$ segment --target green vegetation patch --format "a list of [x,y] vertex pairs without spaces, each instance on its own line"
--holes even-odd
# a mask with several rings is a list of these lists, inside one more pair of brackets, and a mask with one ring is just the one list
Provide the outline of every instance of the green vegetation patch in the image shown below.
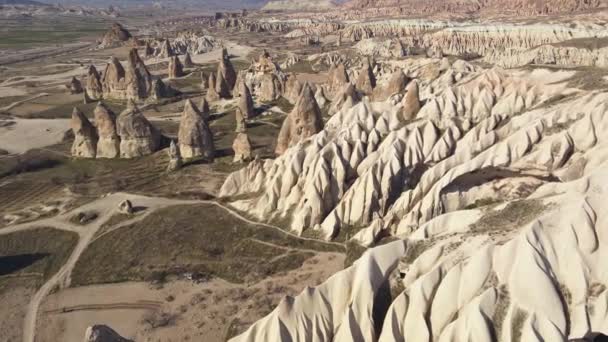
[[48,45],[62,43],[72,43],[82,38],[100,36],[107,30],[110,24],[106,20],[98,18],[70,16],[52,16],[54,17],[43,18],[37,17],[13,19],[4,19],[0,20],[0,26],[3,28],[0,32],[0,49],[17,48],[25,48],[43,45]]
[[540,200],[519,200],[508,203],[503,209],[489,211],[470,227],[472,232],[484,232],[509,229],[520,227],[530,222],[539,216],[548,207]]
[[367,250],[367,248],[353,241],[348,241],[346,244],[346,257],[344,261],[344,268],[347,268],[353,265],[353,263],[361,257]]
[[336,252],[340,251],[340,247],[319,241],[310,241],[292,236],[278,230],[260,225],[253,225],[242,221],[221,207],[211,204],[199,204],[195,205],[178,205],[156,211],[139,222],[110,232],[102,236],[89,245],[78,262],[72,274],[73,285],[81,285],[149,279],[157,274],[181,274],[187,272],[197,273],[212,277],[219,277],[232,282],[240,283],[250,281],[256,281],[279,272],[286,271],[300,267],[304,261],[312,256],[311,250]]
[[43,280],[47,280],[53,275],[64,265],[78,241],[78,236],[76,233],[63,231],[52,228],[43,227],[11,233],[4,235],[0,235],[0,276],[11,275],[21,275],[38,274]]

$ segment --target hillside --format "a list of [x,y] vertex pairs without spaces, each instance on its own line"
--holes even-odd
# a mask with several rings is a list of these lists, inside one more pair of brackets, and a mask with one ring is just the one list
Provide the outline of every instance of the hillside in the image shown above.
[[308,1],[286,0],[271,0],[262,7],[262,10],[267,11],[316,11],[336,8],[337,6],[335,3],[329,0],[312,0]]

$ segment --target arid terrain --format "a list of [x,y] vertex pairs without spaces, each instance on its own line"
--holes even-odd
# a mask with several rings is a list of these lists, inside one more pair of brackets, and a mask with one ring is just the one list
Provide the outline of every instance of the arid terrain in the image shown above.
[[14,0],[0,5],[0,342],[257,341],[473,341],[477,342],[604,341],[608,332],[608,6],[603,0],[513,1],[392,0],[310,1],[274,0],[239,2],[245,10],[218,11],[219,2],[207,5],[144,3],[135,6],[51,5]]

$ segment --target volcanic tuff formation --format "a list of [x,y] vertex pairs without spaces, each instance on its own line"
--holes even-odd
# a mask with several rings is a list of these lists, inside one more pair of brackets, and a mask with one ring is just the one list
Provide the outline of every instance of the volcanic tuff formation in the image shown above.
[[[540,70],[530,73],[492,68],[483,70],[460,60],[403,61],[399,66],[383,65],[377,68],[379,87],[401,78],[390,71],[394,67],[405,71],[406,79],[415,78],[404,90],[399,80],[399,92],[381,102],[362,101],[349,108],[338,109],[321,130],[288,146],[276,160],[255,160],[245,168],[230,175],[220,190],[220,196],[248,195],[230,205],[262,220],[290,218],[290,229],[302,235],[311,230],[327,239],[349,239],[368,246],[384,235],[399,236],[399,240],[370,250],[352,266],[294,298],[285,298],[274,311],[231,341],[278,340],[336,341],[341,340],[389,341],[454,340],[489,341],[495,340],[558,341],[584,336],[593,331],[605,331],[608,314],[607,276],[602,267],[606,236],[603,228],[608,219],[601,208],[608,195],[606,168],[608,121],[604,114],[608,97],[605,93],[583,91],[567,86],[568,73]],[[391,288],[402,288],[392,297],[387,289]],[[308,85],[303,92],[313,95]]]
[[103,90],[103,97],[109,99],[113,98],[118,99],[122,99],[141,100],[153,95],[154,86],[153,85],[153,78],[143,62],[140,58],[136,49],[130,49],[126,70],[117,58],[112,57],[106,67],[103,77],[101,81]]
[[181,62],[177,56],[174,56],[169,59],[168,72],[168,77],[171,78],[178,78],[184,76],[183,66]]
[[179,148],[182,157],[186,158],[203,157],[212,161],[214,156],[214,152],[213,135],[205,119],[196,107],[191,100],[187,100],[180,121],[178,134]]
[[116,158],[120,156],[120,139],[117,132],[116,123],[116,117],[114,113],[101,102],[99,102],[94,111],[94,115],[95,123],[99,137],[97,144],[97,149],[96,158]]
[[87,74],[85,90],[86,94],[92,99],[100,99],[103,95],[103,88],[101,83],[100,76],[95,66],[91,65],[88,70]]
[[159,149],[160,143],[160,132],[153,126],[150,123],[134,104],[130,104],[130,106],[119,115],[116,121],[117,127],[117,132],[120,138],[120,154],[122,158],[133,158],[151,154]]
[[71,156],[85,158],[95,158],[96,154],[97,141],[98,137],[95,128],[81,111],[74,107],[72,114],[71,121],[71,128],[74,134],[74,141],[71,150]]
[[229,58],[229,55],[226,48],[223,48],[221,56],[218,67],[218,73],[217,78],[219,83],[220,78],[222,78],[226,81],[229,91],[233,89],[236,83],[237,76],[233,66]]
[[233,162],[246,162],[252,159],[252,149],[251,142],[247,133],[245,132],[239,132],[236,136],[233,143],[232,147],[234,151],[234,155]]
[[284,153],[288,148],[312,136],[321,130],[323,126],[322,114],[313,94],[312,90],[307,83],[302,90],[293,110],[284,121],[278,136],[277,142],[276,153],[280,155]]
[[123,44],[133,39],[133,38],[129,31],[125,29],[122,25],[118,23],[114,23],[111,27],[105,34],[102,39],[100,43],[100,47],[103,48],[111,47]]

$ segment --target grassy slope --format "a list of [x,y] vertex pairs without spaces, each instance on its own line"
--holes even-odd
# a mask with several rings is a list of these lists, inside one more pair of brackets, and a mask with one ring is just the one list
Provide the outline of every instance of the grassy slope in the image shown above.
[[29,230],[2,235],[0,235],[0,276],[10,274],[10,275],[36,273],[40,273],[42,279],[46,280],[56,273],[65,262],[78,241],[78,235],[75,233],[62,231],[51,228],[37,228]]
[[65,43],[72,43],[80,39],[95,36],[101,36],[107,29],[110,23],[105,20],[100,18],[95,18],[71,16],[61,16],[57,17],[22,18],[16,19],[9,18],[0,19],[0,27],[4,28],[0,32],[0,49],[28,48],[38,46]]
[[73,273],[73,285],[79,285],[149,279],[160,273],[179,274],[186,272],[198,272],[208,276],[216,276],[234,282],[255,281],[278,272],[297,268],[308,258],[315,254],[307,250],[328,251],[340,251],[338,247],[321,242],[307,241],[290,236],[272,228],[248,224],[230,215],[223,209],[210,204],[175,206],[157,211],[138,223],[106,234],[92,243],[82,255]]

